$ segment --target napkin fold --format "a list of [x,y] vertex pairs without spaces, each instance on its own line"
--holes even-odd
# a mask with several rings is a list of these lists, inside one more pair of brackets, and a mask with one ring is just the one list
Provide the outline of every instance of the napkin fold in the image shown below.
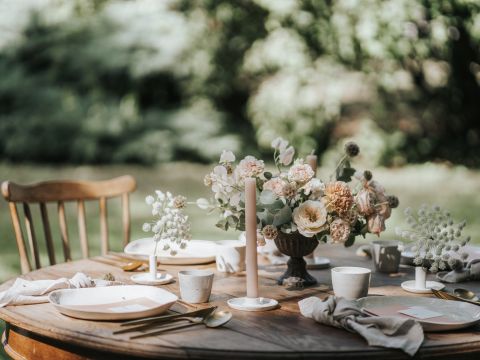
[[473,280],[480,280],[480,259],[473,259],[463,268],[446,272],[447,271],[437,273],[436,278],[442,282],[451,283],[455,283]]
[[417,352],[423,341],[424,337],[423,330],[420,324],[413,319],[409,319],[398,317],[366,316],[355,302],[334,296],[330,296],[323,301],[316,297],[310,297],[300,301],[299,304],[301,314],[306,317],[311,318],[322,324],[344,329],[362,336],[370,346],[377,346],[400,349],[412,357]]
[[21,305],[43,303],[48,302],[48,294],[55,290],[73,288],[83,288],[99,286],[105,286],[121,284],[120,282],[96,279],[92,279],[83,273],[79,272],[74,275],[71,279],[63,278],[55,280],[39,280],[31,281],[20,278],[17,278],[13,285],[8,289],[6,291],[0,292],[0,308],[9,305]]

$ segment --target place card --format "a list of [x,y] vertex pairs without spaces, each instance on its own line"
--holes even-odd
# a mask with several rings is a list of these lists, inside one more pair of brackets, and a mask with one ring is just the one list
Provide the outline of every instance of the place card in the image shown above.
[[420,319],[422,320],[436,317],[443,316],[444,314],[433,311],[421,306],[413,306],[403,310],[399,310],[398,312],[415,318]]

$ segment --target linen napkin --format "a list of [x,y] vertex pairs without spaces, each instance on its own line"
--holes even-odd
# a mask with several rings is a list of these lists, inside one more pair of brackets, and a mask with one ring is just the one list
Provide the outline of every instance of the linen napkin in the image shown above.
[[345,329],[351,332],[360,334],[367,342],[371,346],[379,346],[400,349],[412,357],[415,354],[423,342],[424,337],[423,330],[420,324],[413,319],[408,319],[400,317],[388,317],[374,316],[370,317],[364,314],[356,303],[357,302],[330,296],[323,301],[316,297],[310,297],[300,301],[299,304],[301,314],[306,317],[311,318],[322,324]]
[[445,272],[440,272],[436,274],[437,279],[443,282],[450,283],[456,283],[465,281],[476,280],[480,280],[480,259],[473,259],[463,268],[457,270],[453,270],[449,272],[443,271]]
[[80,288],[115,285],[122,284],[119,282],[96,279],[92,279],[83,273],[79,272],[74,275],[71,279],[63,278],[55,280],[39,280],[31,281],[20,278],[17,278],[14,284],[7,290],[0,293],[0,308],[9,305],[19,305],[34,304],[48,302],[48,294],[57,289]]

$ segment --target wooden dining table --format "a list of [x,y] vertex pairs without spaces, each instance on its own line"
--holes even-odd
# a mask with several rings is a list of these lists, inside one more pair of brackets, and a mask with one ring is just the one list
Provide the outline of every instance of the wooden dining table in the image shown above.
[[[210,329],[199,325],[161,335],[130,340],[131,334],[112,334],[120,328],[121,321],[90,321],[71,318],[61,314],[50,303],[18,306],[8,306],[0,309],[0,318],[6,322],[6,329],[3,335],[3,345],[7,353],[14,359],[123,359],[144,358],[167,359],[279,359],[356,358],[395,359],[410,358],[400,350],[368,346],[362,337],[342,329],[321,325],[299,314],[298,301],[310,296],[324,298],[331,294],[330,269],[309,271],[318,281],[318,285],[303,289],[294,289],[277,285],[275,279],[285,269],[285,265],[271,265],[260,257],[259,283],[261,296],[277,299],[280,303],[278,309],[262,312],[245,312],[229,309],[233,314],[233,319],[221,328]],[[425,341],[415,357],[426,358],[469,359],[480,354],[480,325],[471,328],[449,332],[425,333]],[[24,275],[24,279],[56,279],[60,277],[71,277],[77,272],[83,272],[94,278],[101,278],[109,272],[118,280],[131,285],[130,273],[120,269],[128,260],[124,254],[111,253],[107,255],[50,266]],[[177,311],[184,311],[215,305],[228,311],[227,299],[245,295],[245,276],[217,272],[214,264],[189,266],[159,266],[175,276],[176,281],[161,287],[179,295],[177,271],[187,268],[209,268],[215,271],[215,278],[210,302],[206,304],[176,304]],[[432,296],[406,293],[400,287],[400,282],[413,278],[413,268],[402,266],[397,274],[372,273],[369,295]],[[331,259],[331,266],[359,266],[373,268],[371,258],[355,255],[355,249],[331,245],[320,245],[316,251]],[[460,285],[480,293],[480,282],[465,282]],[[0,285],[0,291],[5,290],[13,283],[13,279]]]

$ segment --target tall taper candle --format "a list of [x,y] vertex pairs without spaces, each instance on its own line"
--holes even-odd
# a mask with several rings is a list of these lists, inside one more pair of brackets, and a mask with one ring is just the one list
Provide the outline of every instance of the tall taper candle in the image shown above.
[[307,163],[313,170],[316,177],[317,167],[317,156],[312,154],[313,155],[307,155],[306,159]]
[[256,178],[245,178],[245,215],[246,237],[246,266],[247,298],[258,298],[258,279],[257,256],[257,230],[256,207]]
[[[314,175],[316,178],[317,168],[317,156],[312,154],[306,156],[306,161],[309,166],[310,164],[310,166],[314,172],[315,175]],[[314,257],[314,253],[313,252],[309,254],[304,257],[307,258],[307,263],[309,262],[313,262]]]

